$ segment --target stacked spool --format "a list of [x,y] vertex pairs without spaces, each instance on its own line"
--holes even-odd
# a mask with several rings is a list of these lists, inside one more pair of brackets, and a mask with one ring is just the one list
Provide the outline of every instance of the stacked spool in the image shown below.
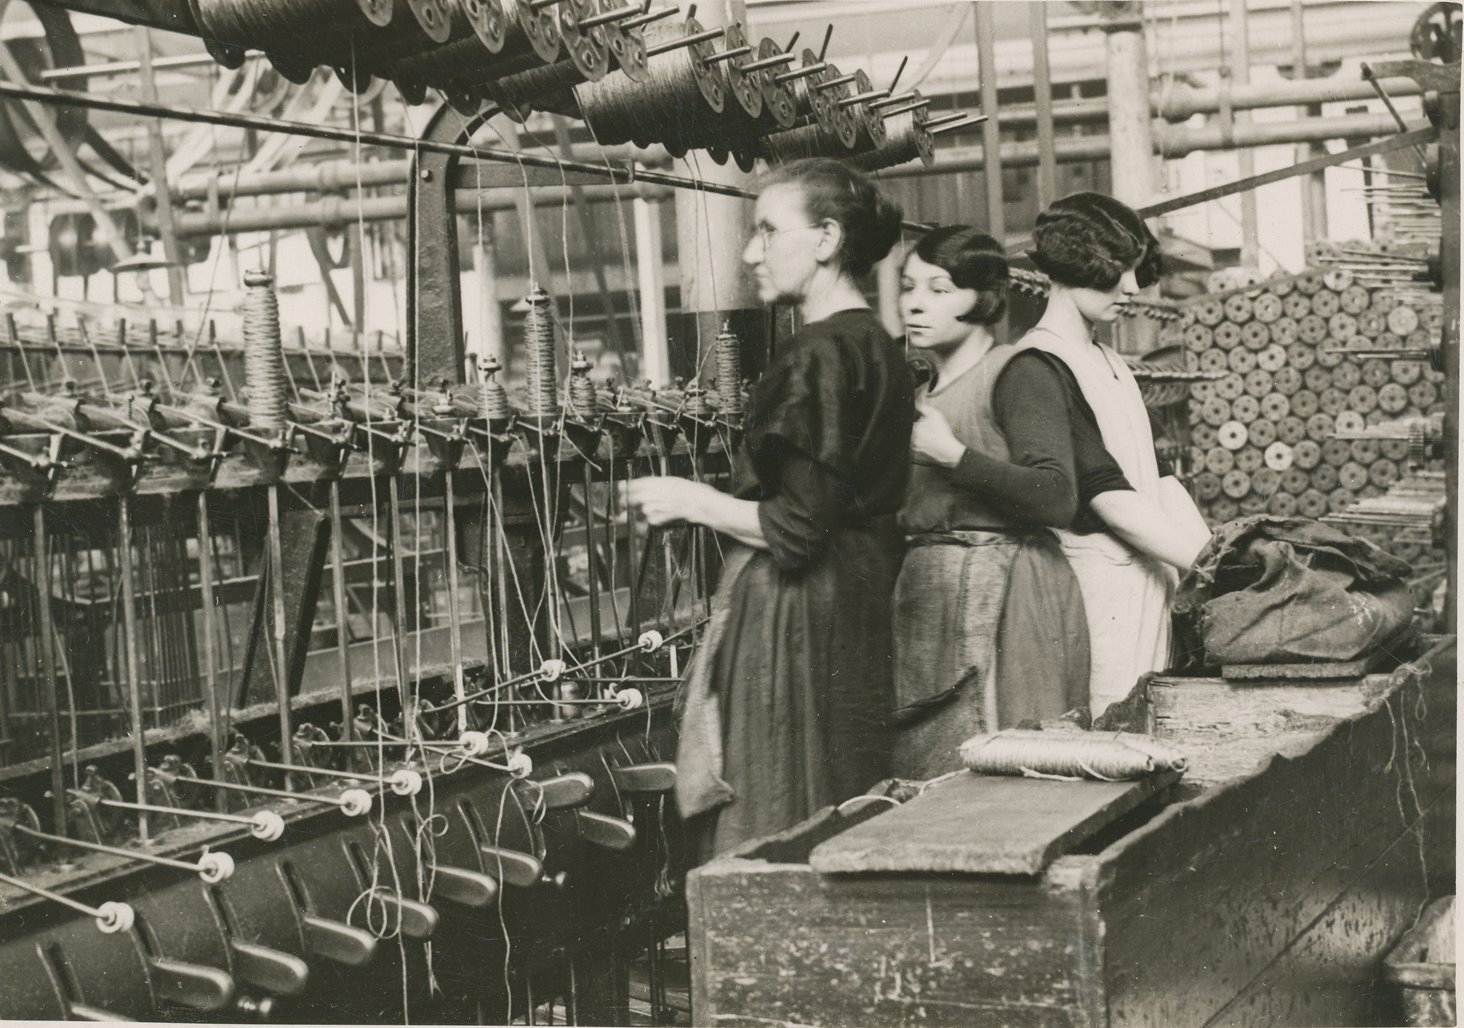
[[[1317,518],[1344,510],[1358,500],[1379,496],[1410,472],[1407,440],[1337,438],[1386,422],[1424,417],[1443,409],[1443,374],[1414,355],[1438,344],[1443,312],[1437,297],[1395,287],[1368,288],[1348,270],[1311,268],[1301,274],[1241,285],[1185,304],[1182,317],[1163,326],[1161,342],[1185,347],[1188,368],[1225,374],[1221,379],[1191,384],[1188,409],[1190,429],[1189,484],[1199,506],[1213,524],[1260,512]],[[1418,544],[1404,541],[1388,548],[1409,561],[1419,556]],[[1397,351],[1398,358],[1350,354],[1345,351]]]

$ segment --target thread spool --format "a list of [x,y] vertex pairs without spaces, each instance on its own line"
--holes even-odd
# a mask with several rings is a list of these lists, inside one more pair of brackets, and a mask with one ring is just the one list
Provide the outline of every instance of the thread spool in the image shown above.
[[[790,128],[796,123],[797,116],[792,89],[787,84],[777,81],[775,71],[783,65],[773,63],[785,57],[783,50],[771,39],[763,37],[756,50],[754,63],[761,66],[751,72],[761,93],[762,113],[757,123],[761,132],[775,131]],[[748,67],[740,67],[739,71],[745,76],[749,74]]]
[[535,285],[525,300],[528,306],[524,324],[523,343],[526,360],[526,373],[530,414],[541,416],[554,415],[559,409],[555,368],[555,349],[556,333],[550,297],[542,288]]
[[664,638],[660,632],[655,630],[648,630],[641,633],[637,641],[640,648],[645,652],[649,653],[654,652],[664,645]]
[[845,117],[853,124],[855,141],[852,147],[856,152],[876,149],[887,141],[887,132],[884,120],[875,112],[870,109],[867,100],[852,104],[845,102],[855,97],[864,96],[875,93],[872,82],[864,69],[856,71],[853,83],[842,91],[847,94],[834,103],[841,117]]
[[248,393],[247,402],[251,429],[267,433],[278,433],[285,429],[287,409],[287,381],[282,344],[277,300],[273,288],[273,278],[266,271],[247,271],[244,277],[246,290],[241,312],[245,354],[245,376]]
[[607,74],[610,64],[610,50],[604,27],[596,26],[582,31],[579,25],[580,19],[592,17],[598,9],[594,0],[567,0],[557,8],[557,17],[565,59],[499,78],[486,85],[486,92],[504,111],[521,119],[532,109],[548,110],[573,116],[579,114],[572,87],[580,83],[599,80]]
[[256,0],[196,0],[193,9],[203,36],[294,58],[309,65],[315,63],[300,49],[306,40],[351,35],[367,26],[384,27],[393,19],[394,0],[290,0],[289,4]]
[[[650,77],[644,32],[639,25],[632,26],[626,22],[616,20],[604,23],[603,28],[605,39],[609,50],[613,68],[623,72],[632,82],[645,82]],[[607,12],[617,6],[616,0],[598,0],[602,12]],[[667,14],[672,13],[675,9],[667,9]]]
[[569,384],[569,400],[573,413],[580,418],[589,418],[598,410],[598,396],[595,384],[589,373],[592,365],[582,352],[576,351],[571,361],[571,374]]
[[468,18],[474,29],[473,35],[400,58],[391,65],[388,74],[398,82],[420,82],[456,95],[455,107],[472,106],[465,101],[480,94],[484,83],[557,62],[561,48],[561,37],[558,19],[554,14],[537,11],[525,0],[478,0],[477,17]]
[[478,404],[480,416],[491,423],[499,423],[510,418],[513,412],[505,389],[495,376],[503,368],[497,358],[490,355],[482,359],[479,364],[480,378],[478,388]]
[[[692,17],[677,25],[660,23],[649,26],[645,34],[648,50],[646,81],[638,83],[626,76],[610,75],[599,81],[575,86],[574,93],[587,126],[601,146],[633,142],[641,146],[662,143],[674,156],[684,156],[687,150],[719,143],[716,119],[726,108],[726,79],[719,65],[706,63],[714,52],[707,31]],[[683,45],[690,38],[698,41]]]
[[836,65],[830,63],[823,71],[812,76],[809,86],[814,119],[824,131],[839,138],[846,150],[854,150],[859,137],[854,117],[844,108],[838,106],[837,101],[849,96],[848,81],[852,81],[852,76],[845,76]]
[[727,415],[740,416],[746,411],[742,393],[742,368],[740,339],[730,331],[729,325],[725,323],[716,339],[717,388],[722,412]]
[[884,119],[885,139],[878,147],[863,153],[856,154],[849,158],[851,164],[864,170],[869,171],[893,167],[918,159],[926,168],[934,164],[934,138],[925,127],[924,109],[901,111]]

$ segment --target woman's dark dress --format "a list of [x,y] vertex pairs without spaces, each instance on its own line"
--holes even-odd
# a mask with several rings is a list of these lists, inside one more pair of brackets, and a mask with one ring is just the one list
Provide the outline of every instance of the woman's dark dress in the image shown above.
[[733,480],[735,495],[759,502],[759,519],[770,548],[752,552],[731,585],[725,634],[710,660],[722,720],[724,777],[736,798],[702,817],[706,856],[793,825],[821,807],[857,795],[888,774],[891,736],[887,718],[891,705],[890,606],[897,563],[898,534],[893,517],[904,497],[913,411],[913,380],[900,350],[869,310],[849,310],[806,326],[781,348],[753,389]]

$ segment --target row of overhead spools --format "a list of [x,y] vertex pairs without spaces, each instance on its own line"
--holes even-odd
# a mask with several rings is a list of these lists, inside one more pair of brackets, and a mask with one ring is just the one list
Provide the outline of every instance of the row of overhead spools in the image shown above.
[[1355,268],[1339,263],[1207,295],[1186,305],[1182,319],[1164,325],[1164,342],[1185,347],[1187,367],[1209,375],[1189,387],[1189,484],[1202,510],[1215,523],[1259,512],[1317,518],[1348,509],[1358,500],[1381,496],[1427,460],[1410,442],[1410,431],[1441,410],[1444,399],[1437,349],[1442,319],[1441,297],[1409,279],[1380,283]]
[[317,65],[331,66],[351,89],[364,90],[373,77],[393,81],[409,102],[422,102],[433,89],[463,113],[476,114],[488,104],[519,120],[538,109],[583,119],[601,145],[663,145],[678,157],[693,149],[705,149],[721,164],[731,155],[747,170],[758,157],[774,163],[809,156],[843,157],[870,171],[916,160],[932,163],[935,134],[974,123],[963,111],[928,117],[928,101],[914,90],[899,94],[876,85],[863,70],[845,73],[821,53],[781,46],[766,37],[753,44],[740,24],[708,29],[675,8],[604,0],[194,0],[197,22],[215,57],[227,65],[243,59],[243,48],[260,49],[289,80],[303,82]]

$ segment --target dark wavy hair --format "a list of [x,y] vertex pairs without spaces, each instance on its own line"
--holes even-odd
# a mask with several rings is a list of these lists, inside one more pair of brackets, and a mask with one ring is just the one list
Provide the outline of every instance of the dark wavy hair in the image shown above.
[[761,182],[764,189],[775,185],[794,184],[801,188],[805,210],[811,221],[835,220],[843,227],[843,244],[839,255],[840,265],[850,276],[861,277],[888,254],[900,237],[902,213],[899,207],[885,197],[867,176],[843,163],[829,158],[809,158],[791,161],[772,170]]
[[975,290],[978,294],[973,308],[958,320],[972,324],[991,324],[1000,320],[1006,312],[1010,269],[1002,247],[994,238],[966,225],[951,225],[934,229],[920,238],[911,252],[923,261],[946,271],[957,288]]
[[1109,195],[1093,192],[1079,192],[1057,200],[1038,216],[1033,232],[1033,247],[1027,253],[1035,265],[1055,282],[1065,286],[1109,290],[1118,283],[1124,271],[1132,267],[1141,288],[1157,282],[1164,268],[1158,241],[1135,211]]

